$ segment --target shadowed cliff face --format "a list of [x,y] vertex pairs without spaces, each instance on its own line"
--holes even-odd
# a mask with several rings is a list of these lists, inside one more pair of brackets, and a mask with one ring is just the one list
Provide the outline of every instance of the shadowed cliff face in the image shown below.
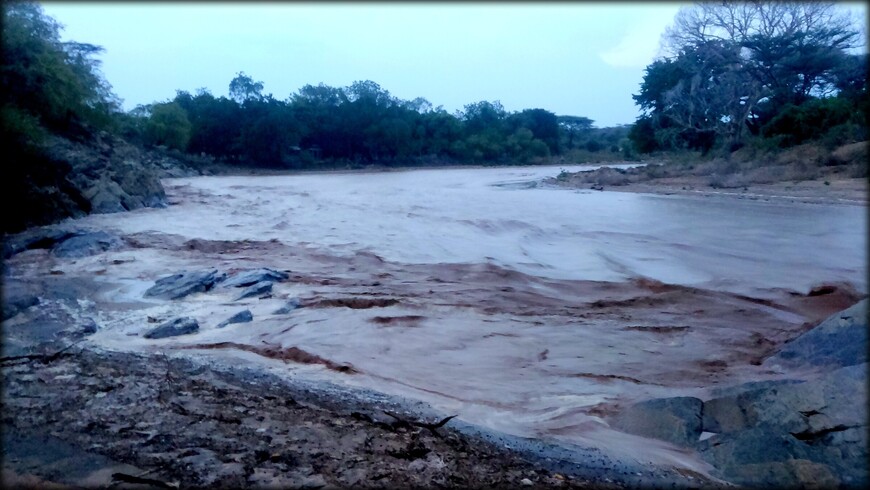
[[[642,461],[705,472],[705,465],[687,451],[610,429],[605,418],[637,400],[672,396],[706,397],[711,389],[756,380],[780,379],[796,374],[763,366],[761,361],[821,319],[857,301],[866,291],[864,208],[844,206],[783,205],[609,193],[584,193],[511,185],[559,172],[554,167],[354,174],[178,179],[165,181],[170,207],[105,216],[93,215],[71,224],[85,229],[109,231],[123,239],[124,246],[73,260],[39,249],[18,254],[8,261],[8,277],[16,280],[89,278],[97,283],[87,301],[70,307],[72,316],[92,316],[100,328],[90,341],[109,349],[163,351],[212,356],[230,363],[253,363],[279,374],[319,378],[421,399],[466,421],[521,436],[548,438]],[[143,295],[159,278],[182,271],[217,270],[230,276],[261,266],[288,273],[288,279],[274,283],[270,292],[239,299],[239,288],[218,286],[173,301]],[[157,323],[183,316],[198,320],[198,333],[152,341],[142,335]],[[218,325],[244,309],[253,313],[251,322]],[[292,299],[299,308],[275,314]]]
[[99,133],[78,142],[52,135],[42,146],[24,147],[11,144],[8,159],[12,162],[2,184],[4,194],[16,207],[4,217],[2,232],[15,233],[30,227],[54,223],[70,217],[77,218],[92,213],[114,213],[147,207],[165,207],[165,193],[160,181],[160,176],[199,175],[198,171],[188,168],[184,163],[161,152],[141,149],[106,133]]

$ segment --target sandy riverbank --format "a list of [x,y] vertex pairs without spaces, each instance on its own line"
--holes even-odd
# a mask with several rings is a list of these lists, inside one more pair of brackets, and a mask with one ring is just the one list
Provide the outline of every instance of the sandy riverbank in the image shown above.
[[840,204],[866,206],[868,202],[868,180],[861,178],[834,178],[793,182],[789,181],[764,184],[750,184],[745,186],[729,188],[714,188],[709,185],[709,178],[704,176],[683,176],[655,179],[639,182],[633,182],[617,185],[607,185],[590,183],[582,179],[567,178],[561,181],[554,178],[544,180],[546,184],[560,187],[604,191],[643,193],[663,195],[683,195],[719,198],[791,203]]

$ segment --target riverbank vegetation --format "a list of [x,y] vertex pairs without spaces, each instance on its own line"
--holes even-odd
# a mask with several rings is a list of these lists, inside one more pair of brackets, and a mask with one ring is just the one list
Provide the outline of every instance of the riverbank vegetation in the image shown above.
[[0,130],[13,163],[6,166],[3,192],[30,208],[74,206],[44,203],[84,199],[66,191],[72,166],[45,149],[53,136],[96,146],[96,139],[119,138],[145,149],[166,151],[201,169],[213,163],[221,168],[290,170],[458,165],[567,164],[647,160],[667,164],[631,172],[636,175],[694,173],[709,175],[710,186],[734,186],[758,182],[820,178],[832,174],[866,178],[867,98],[867,53],[855,50],[861,46],[860,26],[832,3],[701,3],[681,9],[663,40],[667,53],[648,66],[637,94],[631,95],[643,113],[634,124],[599,129],[588,116],[558,115],[540,107],[508,112],[498,101],[474,101],[453,114],[421,97],[403,101],[372,80],[357,81],[343,88],[311,83],[281,98],[265,91],[266,84],[241,71],[229,83],[228,96],[214,95],[207,90],[177,91],[174,97],[125,111],[100,71],[100,47],[85,43],[60,41],[61,26],[35,3],[13,2],[3,4],[3,56]]
[[696,153],[695,160],[724,158],[738,162],[755,162],[762,167],[792,158],[814,167],[842,163],[848,150],[841,150],[837,157],[832,154],[837,148],[867,140],[867,119],[870,106],[867,90],[867,52],[859,50],[865,42],[861,35],[859,20],[852,18],[832,3],[807,2],[801,3],[724,2],[720,3],[701,3],[681,9],[663,39],[664,48],[670,53],[647,66],[640,91],[632,97],[643,112],[631,129],[630,138],[636,150],[643,154]]

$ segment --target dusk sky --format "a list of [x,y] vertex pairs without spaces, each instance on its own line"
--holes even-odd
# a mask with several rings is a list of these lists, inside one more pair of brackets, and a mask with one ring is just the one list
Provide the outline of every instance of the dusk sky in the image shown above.
[[[646,66],[659,54],[659,38],[683,3],[343,3],[106,3],[42,2],[46,13],[64,25],[63,39],[100,45],[106,50],[101,56],[103,73],[126,108],[173,98],[176,90],[207,89],[216,96],[227,95],[229,83],[240,70],[265,84],[264,92],[283,100],[306,84],[345,87],[357,80],[372,80],[395,96],[406,100],[421,96],[453,113],[471,102],[499,100],[509,112],[539,107],[561,115],[587,116],[601,127],[632,123],[639,113],[630,95],[637,93]],[[855,2],[848,5],[866,19],[866,7]]]

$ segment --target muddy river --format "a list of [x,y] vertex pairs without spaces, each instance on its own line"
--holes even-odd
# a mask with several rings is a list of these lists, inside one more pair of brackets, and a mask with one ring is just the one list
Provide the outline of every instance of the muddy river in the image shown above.
[[[237,177],[204,177],[165,180],[170,207],[110,215],[95,215],[71,223],[80,228],[106,230],[124,237],[130,247],[72,261],[33,252],[22,267],[31,274],[87,275],[103,285],[94,303],[83,304],[80,314],[94,317],[101,328],[91,341],[111,349],[148,349],[253,364],[287,376],[305,376],[423,400],[463,421],[519,436],[550,439],[648,463],[681,466],[704,472],[706,466],[687,451],[610,429],[607,417],[631,402],[662,396],[708,396],[711,388],[790,375],[760,363],[773,349],[866,291],[867,209],[862,206],[776,203],[725,198],[651,195],[547,188],[537,182],[560,172],[559,166]],[[270,297],[235,300],[235,291],[221,287],[174,302],[145,298],[142,293],[159,278],[183,270],[216,269],[227,272],[264,266],[289,272],[291,280],[276,284]],[[202,329],[198,334],[159,340],[146,340],[139,335],[157,321],[181,315],[197,318]],[[294,362],[264,354],[292,347],[347,369]],[[217,324],[243,309],[250,309],[255,320],[220,328]],[[819,285],[832,285],[834,294],[806,295]],[[302,306],[284,315],[273,312],[290,301]]]

